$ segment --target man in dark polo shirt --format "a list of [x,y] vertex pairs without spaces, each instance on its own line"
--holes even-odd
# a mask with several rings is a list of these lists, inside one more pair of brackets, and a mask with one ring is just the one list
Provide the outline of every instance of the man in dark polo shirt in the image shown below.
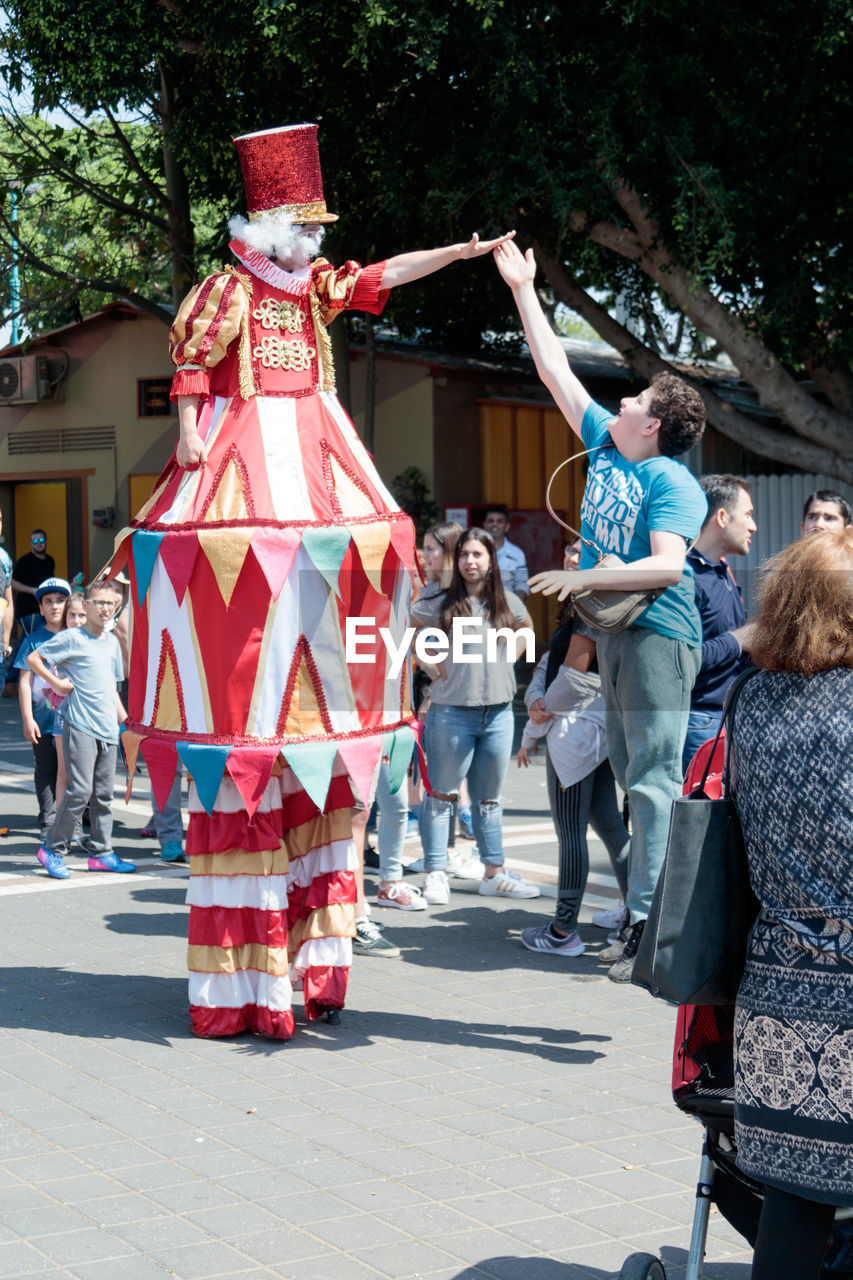
[[693,571],[695,598],[702,625],[702,653],[700,670],[693,688],[682,765],[684,773],[697,749],[717,732],[727,688],[733,679],[747,664],[751,630],[748,625],[741,593],[727,559],[732,555],[744,555],[748,552],[752,534],[757,530],[748,482],[741,477],[724,474],[707,476],[699,481],[708,501],[708,512],[697,541],[686,557]]

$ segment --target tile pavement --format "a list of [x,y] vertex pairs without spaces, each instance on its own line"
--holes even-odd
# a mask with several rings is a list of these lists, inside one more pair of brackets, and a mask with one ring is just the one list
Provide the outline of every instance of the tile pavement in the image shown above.
[[[397,962],[357,956],[342,1027],[299,1023],[291,1042],[195,1040],[188,1032],[186,1005],[184,872],[156,864],[137,835],[145,816],[144,794],[129,810],[118,804],[117,848],[130,856],[149,854],[136,878],[77,875],[68,882],[49,882],[33,865],[33,798],[10,704],[0,707],[0,794],[11,835],[0,842],[0,972],[0,1276],[105,1280],[286,1277],[297,1280],[607,1280],[635,1249],[662,1255],[670,1280],[684,1275],[701,1130],[673,1109],[668,1092],[673,1015],[632,988],[609,983],[594,958],[604,936],[587,922],[580,930],[590,949],[576,961],[558,961],[526,952],[517,940],[521,926],[540,916],[548,904],[483,901],[470,885],[455,889],[449,906],[418,915],[387,911],[381,917],[404,951]],[[706,1280],[748,1280],[746,1244],[715,1214],[709,1238]],[[526,822],[544,796],[527,778],[510,799],[508,821]]]

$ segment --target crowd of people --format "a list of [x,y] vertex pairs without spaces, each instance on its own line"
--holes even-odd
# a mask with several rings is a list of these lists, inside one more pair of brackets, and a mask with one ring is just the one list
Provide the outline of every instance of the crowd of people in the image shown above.
[[[702,398],[693,385],[671,374],[658,374],[640,394],[624,398],[616,414],[596,403],[573,372],[534,290],[536,261],[504,236],[493,248],[497,268],[513,295],[538,373],[590,458],[578,534],[561,563],[529,578],[524,554],[509,538],[508,512],[489,507],[481,527],[434,525],[424,537],[425,584],[412,603],[411,622],[434,652],[420,662],[416,696],[428,773],[418,805],[423,883],[406,883],[402,859],[411,799],[385,754],[353,818],[356,953],[392,958],[401,953],[370,914],[364,886],[364,835],[373,798],[379,807],[377,907],[415,912],[449,904],[453,875],[479,879],[478,895],[507,901],[538,899],[541,888],[505,866],[502,791],[514,741],[517,639],[533,629],[526,602],[528,591],[559,596],[560,623],[525,692],[528,714],[516,762],[523,769],[544,745],[549,802],[558,838],[558,890],[552,917],[522,930],[521,943],[536,953],[570,961],[584,952],[577,921],[589,869],[588,826],[604,841],[624,902],[596,921],[613,932],[600,957],[614,982],[629,982],[665,854],[671,809],[693,754],[718,729],[732,682],[752,663],[759,671],[744,691],[731,732],[735,793],[760,913],[753,930],[736,1022],[736,1126],[741,1165],[767,1188],[753,1276],[815,1277],[833,1205],[853,1203],[853,1011],[853,740],[853,514],[843,496],[824,489],[809,496],[799,539],[763,568],[757,618],[748,619],[729,557],[746,554],[757,525],[748,481],[732,474],[695,479],[679,459],[700,440],[706,420]],[[77,842],[91,870],[128,874],[137,868],[112,848],[112,801],[128,648],[122,621],[126,587],[116,578],[96,579],[79,593],[56,574],[44,531],[35,529],[29,551],[12,565],[0,555],[3,653],[9,657],[14,618],[22,634],[13,658],[24,737],[32,744],[40,837],[37,859],[51,878],[68,878],[67,852]],[[189,354],[180,374],[181,436],[175,467],[187,476],[207,461],[199,414],[206,397]],[[374,293],[483,251],[475,236],[470,244],[393,259],[374,270]],[[579,600],[604,593],[646,593],[642,613],[622,629],[596,627]],[[160,839],[163,860],[182,861],[179,771],[167,803],[145,826]],[[234,1008],[202,973],[192,1005],[217,1017]],[[349,841],[331,834],[310,851],[347,846],[333,874],[343,902],[350,889]],[[476,855],[463,861],[454,851],[453,824],[465,818],[466,787]],[[479,659],[440,641],[459,630],[478,634]],[[202,884],[189,899],[196,912],[221,909],[212,871],[209,903]],[[252,1027],[285,1034],[272,1015],[288,1011],[256,997],[265,1017]],[[312,997],[318,1009],[335,1013],[344,998],[331,988]],[[250,1024],[237,1020],[202,1026],[198,1034],[226,1034]],[[281,843],[318,821],[303,796],[304,816]]]

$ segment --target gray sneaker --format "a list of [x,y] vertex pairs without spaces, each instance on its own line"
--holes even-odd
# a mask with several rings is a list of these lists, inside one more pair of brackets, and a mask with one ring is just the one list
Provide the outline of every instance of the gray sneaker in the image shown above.
[[627,936],[621,956],[610,968],[607,975],[611,981],[619,983],[626,983],[631,981],[636,956],[645,925],[645,920],[641,920],[628,927]]
[[387,958],[398,958],[401,954],[400,948],[384,938],[380,927],[367,917],[362,917],[356,920],[356,935],[353,939],[352,946],[354,954],[369,955]]

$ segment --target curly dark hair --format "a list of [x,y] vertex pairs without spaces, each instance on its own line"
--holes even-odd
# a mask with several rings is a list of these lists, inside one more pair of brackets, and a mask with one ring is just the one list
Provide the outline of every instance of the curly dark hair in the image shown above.
[[704,404],[699,393],[684,380],[670,373],[657,373],[650,383],[653,393],[649,411],[651,416],[660,419],[658,445],[661,455],[675,458],[684,453],[700,440],[706,424],[706,417]]

